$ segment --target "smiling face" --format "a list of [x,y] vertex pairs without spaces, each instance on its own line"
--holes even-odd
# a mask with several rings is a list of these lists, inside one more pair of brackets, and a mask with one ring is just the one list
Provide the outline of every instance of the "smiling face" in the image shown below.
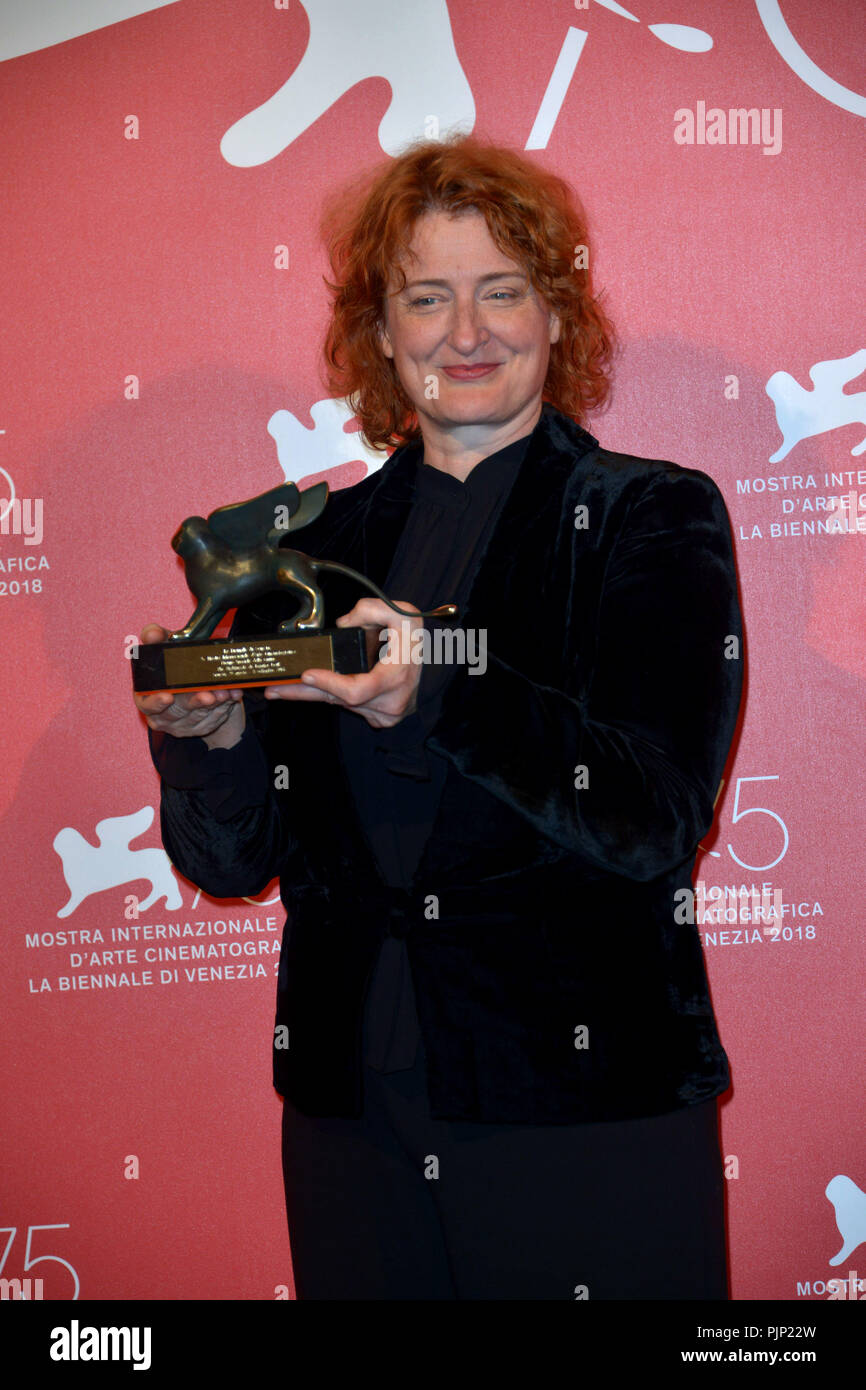
[[380,344],[384,353],[393,360],[398,376],[417,413],[428,460],[471,458],[472,463],[530,432],[539,418],[551,344],[559,340],[559,320],[535,291],[523,269],[495,246],[482,213],[471,211],[454,216],[440,211],[424,214],[415,225],[410,255],[403,264],[407,279],[406,287],[387,296]]

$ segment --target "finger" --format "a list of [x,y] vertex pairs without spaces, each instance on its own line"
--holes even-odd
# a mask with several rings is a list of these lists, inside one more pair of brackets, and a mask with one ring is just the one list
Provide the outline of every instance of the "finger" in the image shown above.
[[140,711],[146,715],[160,715],[174,703],[174,697],[171,692],[155,692],[146,696],[136,695],[135,702]]
[[313,702],[331,702],[336,698],[326,691],[297,681],[264,687],[263,696],[269,700],[289,700]]
[[221,690],[208,689],[199,691],[173,692],[174,710],[179,718],[189,713],[204,710],[209,710],[228,701],[229,692]]
[[158,691],[136,696],[136,704],[144,714],[163,715],[171,710],[171,718],[178,719],[198,710],[207,710],[219,705],[243,699],[243,692],[239,690],[229,690],[217,689],[191,692]]
[[231,718],[235,707],[232,702],[226,705],[188,709],[184,709],[174,705],[161,714],[152,717],[159,728],[171,732],[176,730],[180,734],[187,734],[201,731],[205,733],[214,731]]
[[146,644],[164,641],[168,636],[167,630],[158,624],[154,623],[149,623],[142,629],[141,636],[141,640]]
[[[379,598],[365,597],[358,601],[350,612],[339,617],[336,622],[337,627],[358,626],[383,626],[395,618],[394,610]],[[417,607],[408,600],[395,601],[400,609],[408,615],[420,615]]]
[[302,682],[304,686],[325,692],[352,707],[364,705],[393,690],[401,683],[400,667],[377,666],[371,672],[346,675],[326,670],[314,670],[303,673]]
[[336,626],[341,628],[350,627],[380,627],[386,620],[384,616],[392,611],[381,600],[365,598],[361,600],[346,614],[340,616],[336,621]]
[[188,701],[190,708],[207,707],[216,704],[228,703],[236,695],[242,695],[242,691],[232,691],[219,687],[213,687],[196,691],[185,692],[183,697]]

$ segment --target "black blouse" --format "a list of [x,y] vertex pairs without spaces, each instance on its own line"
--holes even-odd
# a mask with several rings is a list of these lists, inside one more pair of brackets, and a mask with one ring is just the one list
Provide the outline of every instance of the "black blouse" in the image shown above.
[[[359,820],[387,884],[408,889],[434,821],[447,770],[447,761],[429,752],[424,744],[435,723],[452,666],[424,664],[418,690],[418,709],[390,730],[375,729],[349,710],[340,711],[340,746]],[[417,464],[413,502],[384,587],[393,601],[409,601],[424,610],[450,601],[459,604],[458,623],[497,519],[516,477],[529,440],[529,434],[477,463],[464,482],[421,461]],[[389,936],[383,943],[369,989],[365,1011],[368,1064],[384,1073],[412,1067],[420,1038],[405,941]],[[429,631],[442,624],[429,620],[425,624]]]

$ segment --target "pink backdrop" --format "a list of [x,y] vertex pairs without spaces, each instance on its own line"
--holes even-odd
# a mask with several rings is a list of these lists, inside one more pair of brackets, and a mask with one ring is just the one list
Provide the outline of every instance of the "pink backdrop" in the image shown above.
[[[728,922],[701,924],[720,1032],[731,1059],[735,1088],[722,1113],[734,1299],[826,1298],[828,1280],[866,1271],[866,1159],[863,1144],[862,764],[866,629],[862,580],[866,501],[866,340],[862,318],[866,11],[859,0],[679,0],[675,5],[473,0],[188,0],[25,5],[2,0],[0,95],[3,123],[5,325],[0,416],[0,621],[2,625],[3,1102],[0,1276],[42,1278],[44,1298],[273,1299],[293,1292],[279,1164],[280,1102],[270,1086],[270,1048],[281,915],[273,886],[261,904],[212,902],[172,871],[158,841],[158,784],[131,696],[125,643],[148,619],[179,627],[192,606],[168,540],[180,519],[291,479],[346,486],[380,463],[354,441],[346,407],[328,402],[318,367],[327,305],[317,224],[325,194],[410,139],[457,123],[520,149],[570,180],[586,202],[597,243],[596,272],[623,340],[612,409],[588,423],[607,446],[701,468],[724,490],[736,539],[747,631],[748,687],[737,747],[697,877],[728,894]],[[750,924],[740,890],[767,887],[782,916]],[[190,934],[171,940],[155,928],[190,923]]]

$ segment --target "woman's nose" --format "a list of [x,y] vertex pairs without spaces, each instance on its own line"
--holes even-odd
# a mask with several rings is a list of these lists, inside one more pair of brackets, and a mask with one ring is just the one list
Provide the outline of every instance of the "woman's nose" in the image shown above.
[[474,298],[463,302],[455,301],[449,337],[452,344],[460,351],[468,354],[489,339],[490,333],[484,321],[484,311]]

